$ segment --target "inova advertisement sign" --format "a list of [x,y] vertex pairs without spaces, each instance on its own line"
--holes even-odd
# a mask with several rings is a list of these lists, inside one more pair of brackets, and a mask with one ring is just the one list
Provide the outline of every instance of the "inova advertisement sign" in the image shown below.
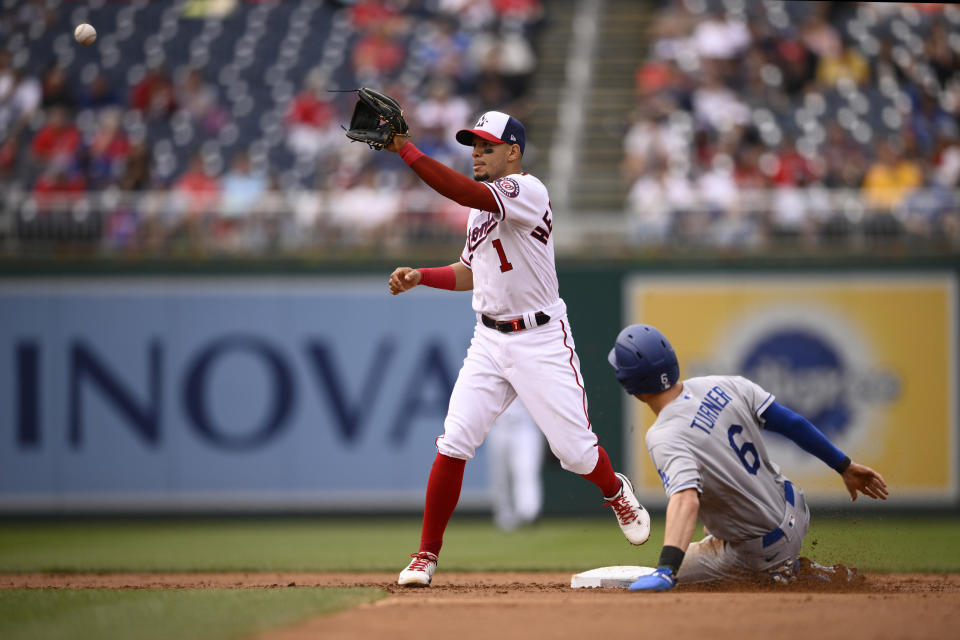
[[[475,324],[469,294],[419,288],[401,296],[390,296],[383,278],[203,279],[116,278],[0,281],[0,511],[166,510],[419,509],[451,391]],[[468,464],[463,497],[466,504],[488,502],[486,467],[482,460]]]

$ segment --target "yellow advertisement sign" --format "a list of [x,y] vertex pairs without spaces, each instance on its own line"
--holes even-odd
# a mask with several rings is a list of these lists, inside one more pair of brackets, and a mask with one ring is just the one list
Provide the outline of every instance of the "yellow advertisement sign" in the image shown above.
[[[625,324],[646,323],[660,328],[673,344],[680,362],[681,379],[710,374],[744,375],[776,395],[778,402],[806,416],[851,458],[881,472],[891,490],[891,501],[902,503],[951,503],[957,498],[957,367],[956,280],[953,274],[913,276],[882,273],[857,275],[698,275],[671,277],[635,277],[625,285]],[[773,433],[765,438],[771,458],[786,476],[803,488],[813,504],[850,501],[836,472],[785,438]],[[655,416],[644,404],[627,397],[625,448],[642,502],[665,505],[665,495],[643,439]]]

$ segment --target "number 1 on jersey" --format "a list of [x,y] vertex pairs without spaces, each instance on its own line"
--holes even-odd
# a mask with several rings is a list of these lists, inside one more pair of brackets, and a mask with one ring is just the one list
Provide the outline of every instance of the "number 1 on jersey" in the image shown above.
[[500,272],[506,272],[512,270],[513,266],[507,259],[500,239],[493,239],[492,243],[498,254],[500,262]]

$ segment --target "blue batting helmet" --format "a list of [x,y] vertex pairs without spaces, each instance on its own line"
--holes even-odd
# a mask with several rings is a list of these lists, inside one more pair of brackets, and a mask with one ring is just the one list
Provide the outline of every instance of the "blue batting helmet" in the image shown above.
[[673,386],[679,379],[679,363],[674,350],[665,336],[653,326],[641,324],[634,324],[623,329],[619,334],[615,344],[608,357],[618,380],[629,394],[649,394],[661,392]]

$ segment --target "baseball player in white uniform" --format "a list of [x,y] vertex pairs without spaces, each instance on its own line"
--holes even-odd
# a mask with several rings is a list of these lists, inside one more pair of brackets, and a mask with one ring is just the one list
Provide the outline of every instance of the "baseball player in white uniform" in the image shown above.
[[[797,577],[800,550],[809,525],[809,512],[802,489],[787,480],[768,456],[762,434],[764,429],[782,434],[838,472],[854,501],[858,491],[872,498],[886,499],[888,492],[884,478],[871,468],[853,462],[805,418],[776,402],[774,396],[746,378],[735,376],[705,376],[679,381],[679,364],[671,344],[661,332],[650,325],[636,324],[622,330],[608,358],[625,390],[650,406],[658,418],[645,434],[647,447],[669,498],[666,514],[664,544],[656,572],[638,579],[629,588],[633,591],[664,591],[677,583],[693,583],[767,575],[776,581],[789,581]],[[699,515],[707,534],[701,541],[690,543]]]
[[402,586],[429,586],[436,568],[445,529],[459,498],[465,462],[473,457],[494,421],[519,395],[564,468],[584,476],[599,487],[630,543],[641,544],[649,537],[649,515],[638,502],[627,477],[614,471],[590,424],[586,394],[564,301],[560,297],[554,260],[553,221],[548,191],[539,179],[521,170],[526,131],[516,118],[494,110],[480,116],[474,128],[458,131],[456,141],[473,148],[473,180],[424,155],[405,135],[396,135],[386,148],[397,153],[432,189],[470,209],[465,245],[457,263],[437,268],[398,267],[389,277],[389,290],[394,296],[419,285],[458,291],[472,290],[477,325],[449,402],[443,435],[436,439],[437,453],[427,484],[420,548],[397,581]]

